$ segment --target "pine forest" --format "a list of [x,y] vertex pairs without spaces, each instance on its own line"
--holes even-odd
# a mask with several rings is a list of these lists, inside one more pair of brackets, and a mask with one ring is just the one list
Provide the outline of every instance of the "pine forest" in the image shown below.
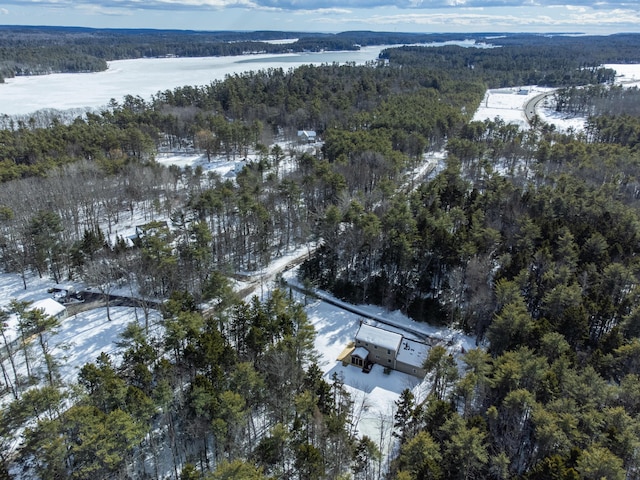
[[[254,71],[202,85],[159,91],[150,100],[128,94],[105,108],[73,118],[63,112],[37,112],[28,117],[0,117],[0,264],[3,274],[18,276],[25,290],[36,279],[49,279],[52,285],[79,281],[105,300],[108,315],[114,290],[130,289],[143,314],[114,337],[119,355],[102,354],[77,370],[77,382],[63,382],[51,344],[62,321],[16,299],[6,299],[0,311],[0,478],[72,479],[421,480],[425,479],[622,480],[640,479],[640,89],[615,84],[615,72],[606,63],[640,63],[640,35],[582,36],[507,35],[490,40],[496,48],[398,46],[385,49],[378,60],[365,65],[328,65]],[[305,308],[323,292],[348,305],[371,305],[471,337],[474,348],[453,350],[444,343],[431,347],[423,364],[425,393],[404,388],[378,438],[358,430],[361,406],[338,375],[326,375],[319,365],[315,331]],[[215,42],[192,35],[137,40],[132,32],[96,32],[83,44],[72,31],[55,45],[46,34],[34,37],[27,31],[0,34],[0,64],[3,76],[105,69],[108,59],[145,57],[144,45],[161,55],[224,55],[223,48],[263,51],[265,37],[233,38],[220,34]],[[500,119],[473,121],[487,90],[524,85],[554,87],[549,99],[558,113],[585,117],[585,129],[563,131],[534,115],[526,129]],[[156,160],[161,153],[190,150],[212,162],[251,159],[231,177],[206,172],[200,167],[165,167]],[[300,37],[298,48],[355,48],[363,44],[406,43],[408,39],[357,32],[331,36]],[[276,275],[250,295],[238,287],[241,278],[263,271],[298,248],[307,253],[294,267],[295,286]],[[133,241],[119,234],[124,216],[148,218]],[[37,42],[48,43],[49,66],[38,60]],[[302,129],[319,137],[310,144],[299,141]],[[394,448],[382,449],[381,437],[389,433]],[[427,158],[439,159],[426,169]]]

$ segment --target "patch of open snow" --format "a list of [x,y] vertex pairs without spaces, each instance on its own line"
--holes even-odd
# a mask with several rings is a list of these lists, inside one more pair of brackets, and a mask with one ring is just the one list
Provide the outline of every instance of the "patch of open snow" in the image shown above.
[[[488,90],[480,106],[473,117],[474,121],[494,120],[497,116],[508,123],[516,124],[522,129],[529,129],[524,113],[524,107],[531,98],[541,93],[554,91],[554,88],[531,86],[518,87]],[[544,122],[554,125],[558,131],[563,132],[584,130],[586,119],[582,117],[570,116],[556,112],[548,99],[542,107],[538,109],[538,114]],[[616,71],[615,84],[630,87],[640,87],[640,64],[606,64],[602,66]]]
[[524,114],[524,107],[529,100],[542,93],[553,91],[553,89],[549,88],[534,86],[517,87],[496,89],[488,89],[480,106],[474,115],[473,121],[477,121],[494,120],[497,116],[507,123],[517,124],[520,128],[525,129],[529,127]]
[[576,132],[580,132],[584,130],[586,123],[586,118],[581,116],[574,116],[559,112],[557,112],[553,106],[547,104],[538,110],[537,113],[541,120],[546,123],[555,126],[556,131],[565,133],[571,131]]
[[225,156],[219,155],[213,156],[210,162],[205,155],[192,153],[178,154],[170,153],[172,154],[160,153],[155,158],[156,162],[162,165],[167,166],[173,165],[183,169],[186,167],[194,168],[201,167],[204,173],[214,172],[223,177],[230,172],[239,172],[246,163],[257,160],[257,155],[253,154],[246,157],[236,155],[236,159],[229,159]]
[[[68,383],[76,382],[78,372],[86,363],[95,362],[96,358],[103,352],[109,354],[116,365],[122,360],[114,343],[120,340],[119,336],[130,323],[137,322],[144,326],[144,314],[142,310],[131,307],[109,307],[111,321],[107,320],[106,307],[101,307],[63,319],[58,333],[51,339],[55,345],[51,353],[60,365],[59,373],[63,382]],[[159,311],[151,310],[149,320],[151,337],[158,334],[158,323],[161,318]]]
[[636,86],[640,86],[640,64],[605,64],[603,67],[612,69],[616,71],[616,77],[614,83],[619,85],[623,85],[631,87]]
[[300,39],[296,38],[288,38],[284,39],[265,40],[261,40],[261,42],[265,43],[278,45],[291,44],[296,42]]

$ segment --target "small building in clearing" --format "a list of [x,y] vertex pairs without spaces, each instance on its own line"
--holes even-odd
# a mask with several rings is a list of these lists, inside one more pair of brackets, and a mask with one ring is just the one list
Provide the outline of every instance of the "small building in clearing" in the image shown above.
[[29,310],[42,310],[44,314],[48,316],[53,317],[59,320],[66,318],[67,314],[67,310],[65,306],[60,303],[52,298],[46,298],[33,302],[30,306]]
[[364,368],[373,363],[422,378],[427,374],[423,367],[429,348],[426,344],[413,340],[406,339],[401,334],[362,323],[355,337],[355,347],[350,356],[350,364]]
[[315,131],[311,130],[299,130],[297,133],[298,138],[299,142],[304,143],[315,143],[317,139],[317,135]]

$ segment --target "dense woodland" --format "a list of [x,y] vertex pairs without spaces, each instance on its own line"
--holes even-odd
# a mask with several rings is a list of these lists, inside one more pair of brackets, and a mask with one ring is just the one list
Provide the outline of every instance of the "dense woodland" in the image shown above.
[[[26,285],[32,275],[79,279],[94,285],[129,284],[142,295],[166,299],[160,331],[146,322],[130,326],[118,341],[125,361],[118,364],[105,354],[81,369],[78,385],[61,385],[44,336],[56,323],[14,301],[0,315],[17,314],[23,340],[33,335],[36,341],[4,342],[7,358],[1,379],[11,403],[0,413],[0,458],[3,468],[15,467],[44,479],[66,478],[335,479],[628,479],[640,477],[640,264],[640,159],[637,91],[608,86],[613,74],[598,67],[604,62],[637,60],[639,36],[615,36],[604,39],[545,37],[546,51],[534,44],[524,65],[512,49],[517,37],[494,49],[402,48],[384,53],[388,61],[360,67],[332,65],[249,73],[206,85],[159,92],[150,100],[128,96],[108,109],[71,120],[40,114],[28,121],[5,118],[0,143],[0,259],[3,271],[20,273]],[[312,327],[286,288],[274,289],[267,300],[242,301],[231,289],[227,274],[261,268],[293,247],[318,244],[315,254],[299,269],[302,282],[356,303],[374,303],[403,311],[415,319],[460,328],[477,338],[478,348],[463,353],[432,347],[425,366],[431,391],[427,398],[417,398],[407,389],[398,400],[394,419],[381,419],[380,436],[392,430],[398,449],[385,453],[379,439],[359,436],[356,427],[361,409],[337,378],[324,379],[314,360]],[[500,121],[470,122],[488,86],[527,84],[528,80],[568,87],[555,96],[559,110],[570,108],[589,117],[586,131],[562,133],[536,119],[527,131]],[[259,155],[232,180],[193,169],[164,168],[154,162],[155,153],[187,145],[209,156],[242,157],[254,151]],[[132,246],[117,236],[119,221],[135,211],[149,217],[149,230]],[[314,128],[323,138],[322,147],[284,149],[274,140],[293,139],[298,128]],[[446,150],[443,162],[422,178],[411,173],[432,152]],[[26,378],[16,372],[14,357],[33,362]],[[24,432],[24,441],[12,455],[8,447],[17,432]],[[573,42],[584,42],[580,57],[574,56]],[[628,108],[616,114],[621,95]]]

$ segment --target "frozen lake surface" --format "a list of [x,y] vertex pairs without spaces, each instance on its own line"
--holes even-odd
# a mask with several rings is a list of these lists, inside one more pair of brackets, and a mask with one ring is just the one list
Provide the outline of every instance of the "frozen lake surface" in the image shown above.
[[314,65],[351,62],[361,64],[376,60],[379,54],[386,46],[372,46],[356,51],[330,52],[273,55],[265,54],[221,57],[155,58],[112,61],[107,71],[94,73],[58,74],[16,77],[5,80],[6,84],[0,84],[0,115],[26,115],[42,109],[56,109],[61,110],[105,107],[112,98],[120,102],[125,95],[141,96],[146,101],[159,91],[171,90],[177,87],[188,85],[196,86],[205,85],[230,75],[273,68],[282,68],[286,70],[307,64]]
[[[228,75],[277,68],[287,70],[304,65],[339,64],[352,63],[358,65],[377,60],[381,50],[401,45],[379,45],[364,47],[357,51],[338,51],[285,54],[264,54],[218,57],[156,58],[125,60],[109,62],[109,69],[104,72],[77,74],[56,74],[10,78],[0,85],[0,115],[28,115],[39,110],[51,109],[62,110],[87,109],[100,109],[107,106],[112,98],[119,102],[127,95],[139,96],[145,100],[150,100],[153,94],[186,85],[195,86],[207,85],[213,81],[222,80]],[[475,43],[472,39],[459,41],[437,42],[420,45],[435,47],[454,44],[465,47],[488,48],[492,46],[482,43]]]

